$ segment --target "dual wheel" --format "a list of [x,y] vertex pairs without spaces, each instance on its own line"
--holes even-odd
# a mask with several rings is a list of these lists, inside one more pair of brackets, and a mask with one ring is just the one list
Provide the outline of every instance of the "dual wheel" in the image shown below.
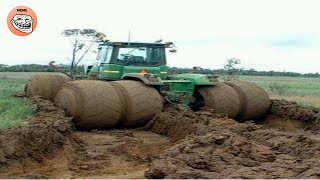
[[[114,81],[110,82],[87,80],[71,81],[66,76],[58,75],[36,75],[31,78],[26,86],[26,92],[30,95],[40,95],[47,99],[54,101],[55,105],[65,110],[66,115],[73,117],[75,123],[78,127],[83,129],[104,128],[110,128],[118,125],[125,126],[138,126],[146,123],[163,110],[163,100],[157,90],[142,83],[137,81]],[[213,86],[200,87],[196,90],[200,95],[205,107],[214,109],[215,112],[226,114],[231,118],[241,120],[256,119],[265,115],[269,109],[270,103],[267,93],[255,84],[247,82],[240,81],[232,83],[218,83]]]
[[198,90],[199,94],[203,97],[204,105],[205,107],[214,109],[215,112],[220,113],[226,114],[230,117],[242,121],[247,120],[258,119],[266,115],[268,111],[270,106],[270,102],[268,94],[261,88],[255,84],[248,82],[240,81],[236,81],[231,83],[217,83],[215,86],[201,87]]

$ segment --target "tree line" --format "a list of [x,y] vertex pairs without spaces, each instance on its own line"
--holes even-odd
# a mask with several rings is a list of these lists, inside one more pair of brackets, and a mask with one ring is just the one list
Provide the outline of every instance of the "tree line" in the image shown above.
[[[239,75],[262,76],[278,76],[299,77],[320,77],[320,73],[299,73],[295,72],[277,71],[258,71],[254,69],[250,68],[252,69],[240,69],[239,71]],[[47,65],[31,64],[26,64],[7,66],[9,65],[0,64],[0,72],[54,72],[54,70],[51,66]],[[197,73],[206,74],[226,74],[228,70],[224,69],[205,69],[199,68],[201,69],[198,69]],[[170,67],[169,69],[169,73],[171,74],[175,74],[188,73],[193,72],[193,68],[188,68]],[[62,70],[63,72],[67,72],[71,69],[69,65],[60,64],[59,66]],[[77,67],[77,72],[82,74],[83,70],[83,65]]]
[[[9,65],[0,64],[0,72],[53,72],[55,71],[52,66],[47,65],[31,64],[24,64],[8,66]],[[60,65],[58,65],[62,72],[69,72],[70,70],[70,65],[58,64]],[[80,65],[76,67],[76,69],[77,73],[81,73],[84,67],[82,66],[84,65]]]
[[[320,74],[318,73],[299,73],[295,72],[279,71],[258,71],[254,69],[250,68],[252,69],[239,69],[239,75],[250,76],[278,76],[297,77],[320,77]],[[219,75],[224,74],[228,74],[229,71],[225,69],[200,69],[198,72],[202,74],[217,74]],[[192,68],[184,68],[173,67],[169,68],[169,73],[171,74],[188,73],[192,72]]]

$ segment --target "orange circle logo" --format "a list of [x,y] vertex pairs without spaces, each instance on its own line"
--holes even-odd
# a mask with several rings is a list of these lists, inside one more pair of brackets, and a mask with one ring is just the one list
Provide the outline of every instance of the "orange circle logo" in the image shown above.
[[34,11],[30,8],[26,6],[18,6],[11,10],[7,18],[7,23],[8,27],[12,33],[18,36],[26,36],[30,34],[36,29],[37,23],[37,17]]

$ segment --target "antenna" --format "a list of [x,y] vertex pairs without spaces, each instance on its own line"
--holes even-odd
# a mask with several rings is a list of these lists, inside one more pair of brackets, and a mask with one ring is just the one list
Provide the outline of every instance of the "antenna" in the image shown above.
[[163,38],[157,40],[153,43],[160,43],[164,40],[161,39]]
[[129,28],[128,33],[128,44],[130,47],[131,34],[131,30]]

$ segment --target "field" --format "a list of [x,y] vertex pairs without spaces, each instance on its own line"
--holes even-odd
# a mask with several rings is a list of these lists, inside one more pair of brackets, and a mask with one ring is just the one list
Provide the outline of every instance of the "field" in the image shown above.
[[36,111],[36,105],[33,105],[28,99],[18,98],[14,97],[13,95],[19,92],[23,92],[25,85],[27,81],[32,75],[38,73],[21,72],[17,73],[11,72],[0,72],[0,128],[8,128],[20,126],[28,123],[30,119]]
[[[299,104],[303,106],[314,107],[320,108],[320,78],[314,78],[292,77],[268,77],[248,76],[241,76],[240,79],[243,80],[252,82],[257,84],[266,90],[269,94],[271,98],[278,99],[285,99],[291,101],[295,101]],[[274,93],[270,91],[270,85],[271,87],[273,82],[279,85],[284,88],[284,92],[281,96],[276,89]]]

